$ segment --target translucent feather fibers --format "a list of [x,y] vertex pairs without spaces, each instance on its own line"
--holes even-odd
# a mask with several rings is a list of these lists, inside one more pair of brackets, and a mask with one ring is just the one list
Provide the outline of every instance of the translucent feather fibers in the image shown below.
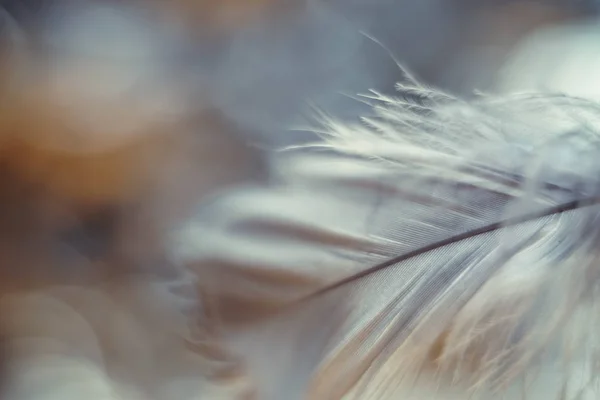
[[[181,235],[180,255],[193,261],[212,303],[224,342],[240,357],[255,382],[259,399],[444,399],[486,398],[575,399],[582,393],[596,398],[594,382],[575,382],[582,376],[592,377],[598,344],[592,334],[597,324],[599,181],[600,174],[598,120],[600,109],[595,103],[560,96],[523,96],[498,99],[483,96],[472,102],[466,102],[412,82],[398,86],[399,98],[373,94],[373,114],[357,126],[326,119],[322,140],[295,153],[284,153],[274,161],[275,182],[270,187],[240,190],[207,207],[202,228],[195,223]],[[310,149],[327,149],[316,154]]]

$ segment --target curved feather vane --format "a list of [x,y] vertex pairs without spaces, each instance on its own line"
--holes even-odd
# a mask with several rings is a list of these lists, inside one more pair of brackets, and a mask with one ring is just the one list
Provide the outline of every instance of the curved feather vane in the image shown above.
[[191,261],[199,276],[222,340],[242,360],[248,374],[256,381],[258,399],[442,399],[491,398],[560,399],[597,398],[594,367],[599,344],[592,333],[598,324],[597,293],[599,272],[597,252],[600,210],[600,136],[594,128],[600,115],[600,108],[593,103],[562,97],[525,96],[501,99],[483,98],[468,103],[411,82],[399,86],[399,98],[372,95],[373,115],[354,126],[327,119],[322,141],[292,153],[283,152],[273,161],[274,181],[268,186],[237,190],[209,205],[179,237],[179,256]]

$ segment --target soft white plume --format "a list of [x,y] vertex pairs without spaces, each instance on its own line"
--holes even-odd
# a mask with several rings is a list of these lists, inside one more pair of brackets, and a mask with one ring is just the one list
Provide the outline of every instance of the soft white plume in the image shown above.
[[598,343],[593,336],[597,323],[599,180],[600,173],[598,121],[600,107],[592,102],[560,96],[525,95],[502,98],[483,96],[468,103],[408,79],[395,99],[376,93],[366,98],[374,108],[362,125],[351,125],[323,117],[322,141],[275,156],[271,186],[240,189],[208,206],[179,238],[179,255],[191,262],[211,303],[223,340],[241,359],[255,383],[260,399],[351,399],[438,398],[489,398],[492,394],[508,398],[575,399],[579,392],[595,397],[593,380],[576,382],[581,376],[593,377]]

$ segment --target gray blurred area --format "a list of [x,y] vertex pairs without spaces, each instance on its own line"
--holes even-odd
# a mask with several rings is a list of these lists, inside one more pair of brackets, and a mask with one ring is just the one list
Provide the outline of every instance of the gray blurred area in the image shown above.
[[303,127],[313,111],[309,105],[345,119],[354,119],[368,107],[351,96],[372,89],[385,92],[392,92],[394,83],[403,78],[394,57],[423,81],[457,94],[468,95],[475,89],[485,90],[493,84],[497,71],[513,47],[530,32],[543,26],[581,18],[594,12],[592,8],[570,2],[484,2],[441,0],[408,1],[404,0],[330,0],[308,2],[302,10],[284,16],[278,15],[262,24],[234,34],[220,50],[221,57],[214,65],[217,78],[212,81],[215,101],[238,123],[278,146],[312,137],[295,129]]
[[[484,90],[494,86],[497,73],[515,46],[530,33],[540,28],[595,17],[598,7],[594,1],[459,0],[280,0],[291,4],[265,15],[259,21],[213,35],[188,31],[167,30],[175,37],[162,56],[170,59],[171,73],[177,75],[199,94],[198,101],[217,108],[255,142],[268,147],[279,147],[312,138],[304,129],[310,124],[316,108],[341,118],[353,120],[367,107],[351,97],[371,89],[389,92],[402,75],[393,57],[426,82],[457,94],[468,95],[475,89]],[[44,25],[56,1],[3,1],[5,12],[4,34],[14,38],[14,25],[18,24],[30,31]],[[160,23],[147,18],[145,30],[156,35]],[[63,1],[62,12],[68,13],[69,5],[83,3]],[[132,6],[133,2],[115,2],[114,7]]]

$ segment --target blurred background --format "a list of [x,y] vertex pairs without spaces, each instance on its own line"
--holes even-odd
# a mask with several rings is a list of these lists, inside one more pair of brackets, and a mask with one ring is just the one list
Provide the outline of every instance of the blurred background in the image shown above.
[[[203,101],[219,110],[255,142],[268,146],[283,146],[312,137],[303,131],[316,107],[343,118],[354,119],[366,106],[350,97],[371,89],[387,92],[393,91],[393,84],[403,77],[393,57],[425,82],[461,96],[471,96],[475,90],[495,92],[529,90],[563,91],[585,96],[600,95],[600,86],[595,84],[595,66],[600,63],[600,25],[597,21],[600,2],[591,0],[227,0],[117,0],[101,2],[105,6],[134,8],[154,21],[144,29],[157,37],[159,31],[178,38],[170,42],[166,57],[176,61],[178,74],[184,74],[202,94]],[[39,0],[3,0],[3,35],[13,42],[18,40],[19,26],[27,32],[39,30],[50,19],[54,30],[61,24],[72,24],[70,36],[79,38],[90,25],[82,15],[67,17],[79,2]],[[114,34],[114,30],[107,22],[103,29]]]

